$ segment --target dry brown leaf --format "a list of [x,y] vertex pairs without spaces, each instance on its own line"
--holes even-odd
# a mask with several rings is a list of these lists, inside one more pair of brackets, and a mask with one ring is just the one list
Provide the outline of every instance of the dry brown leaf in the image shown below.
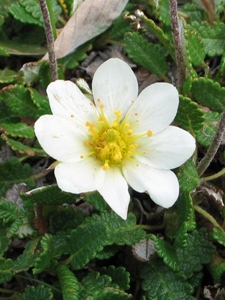
[[[120,15],[128,1],[129,0],[85,0],[78,8],[62,30],[57,38],[54,43],[56,58],[62,58],[70,53],[79,46],[103,32],[109,27],[116,18]],[[48,53],[41,59],[46,60],[48,59]]]

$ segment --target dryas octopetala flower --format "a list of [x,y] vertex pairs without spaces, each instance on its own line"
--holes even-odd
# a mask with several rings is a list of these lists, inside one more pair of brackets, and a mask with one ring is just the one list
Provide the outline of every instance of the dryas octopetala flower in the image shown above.
[[35,124],[35,132],[40,144],[49,155],[58,161],[54,171],[58,185],[63,191],[74,193],[81,193],[98,191],[113,210],[124,219],[126,219],[130,196],[128,190],[128,185],[138,192],[147,192],[155,203],[166,208],[172,206],[179,196],[179,185],[176,175],[170,170],[183,164],[193,153],[195,149],[195,140],[189,133],[179,128],[169,125],[173,120],[176,114],[179,101],[178,92],[173,85],[166,83],[156,83],[145,88],[138,97],[138,86],[136,77],[128,65],[123,61],[114,58],[108,60],[97,69],[92,82],[93,102],[84,95],[75,84],[69,81],[57,80],[48,86],[47,91],[53,115],[45,115],[40,117]]

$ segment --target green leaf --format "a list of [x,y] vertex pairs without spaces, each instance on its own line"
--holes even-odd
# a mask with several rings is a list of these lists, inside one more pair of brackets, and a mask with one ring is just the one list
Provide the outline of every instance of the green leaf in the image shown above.
[[42,114],[42,111],[33,103],[30,92],[27,88],[21,85],[17,85],[13,86],[9,86],[1,91],[0,96],[0,102],[2,102],[6,104],[12,111],[12,112],[20,117],[28,117],[36,119]]
[[188,300],[193,300],[197,299],[191,296],[193,291],[191,285],[186,282],[182,277],[177,276],[169,267],[165,265],[161,259],[156,259],[151,261],[142,269],[141,274],[142,279],[143,277],[142,286],[143,290],[147,292],[147,300],[159,299],[162,300],[173,300],[177,299]]
[[130,275],[126,270],[124,267],[120,267],[116,268],[115,266],[110,266],[108,267],[104,267],[100,269],[101,274],[104,274],[110,276],[112,280],[112,282],[117,284],[120,288],[124,290],[128,290],[130,287]]
[[176,249],[176,253],[178,261],[179,267],[180,272],[187,278],[193,277],[193,273],[201,271],[204,264],[210,263],[212,254],[215,252],[215,248],[209,240],[206,232],[203,228],[202,230],[196,230],[191,233],[189,233],[187,241],[187,247],[179,247]]
[[221,114],[214,112],[208,112],[204,114],[205,120],[205,121],[201,129],[197,131],[196,132],[196,139],[201,145],[205,147],[209,147],[211,144],[215,135],[218,123],[219,122],[221,118]]
[[1,223],[0,234],[0,256],[3,256],[4,254],[7,250],[9,246],[11,241],[10,240],[8,236],[7,237],[8,226],[3,226]]
[[93,217],[102,222],[103,222],[106,228],[108,235],[108,239],[107,244],[109,245],[113,244],[122,245],[128,245],[130,246],[138,242],[142,239],[146,237],[146,232],[137,225],[135,216],[131,213],[128,214],[127,220],[124,220],[115,213],[112,210],[109,214],[106,210],[100,216],[96,215]]
[[59,265],[57,268],[57,272],[58,276],[62,291],[63,296],[63,300],[79,300],[79,292],[80,286],[79,288],[79,283],[74,274],[69,270],[67,266],[63,265]]
[[169,14],[170,10],[170,7],[169,0],[160,0],[160,2],[158,6],[159,17],[160,21],[162,21],[165,25],[170,26],[171,22],[170,13]]
[[32,169],[29,164],[23,164],[15,157],[11,157],[11,158],[5,161],[1,164],[0,165],[0,196],[4,196],[6,191],[15,183],[23,183],[27,184],[29,189],[30,189],[34,188],[35,184],[35,182],[33,178],[32,177]]
[[1,137],[7,144],[8,145],[12,148],[13,151],[16,151],[22,154],[25,154],[29,156],[47,156],[47,155],[42,149],[30,147],[30,146],[25,145],[22,143],[13,139],[8,138],[5,134],[2,134]]
[[39,109],[39,111],[38,109],[39,115],[50,114],[52,114],[49,103],[48,99],[42,95],[36,90],[32,88],[28,88],[29,92],[30,90],[30,95],[33,102]]
[[203,44],[205,49],[205,53],[209,56],[212,57],[223,54],[225,50],[225,36],[224,38],[225,24],[223,23],[215,23],[212,25],[207,22],[202,22],[201,24],[197,22],[192,22],[189,26],[190,29],[198,33],[202,40],[202,44]]
[[10,136],[15,137],[23,138],[32,139],[35,137],[33,127],[28,126],[26,123],[22,123],[23,122],[19,123],[0,123],[0,130],[4,132],[5,134]]
[[164,78],[168,71],[168,65],[166,59],[166,51],[161,45],[148,42],[146,39],[137,33],[127,33],[124,38],[125,44],[125,48],[128,55],[133,61],[139,64],[151,72],[159,77]]
[[80,295],[80,299],[85,300],[91,299],[96,300],[127,300],[132,299],[132,296],[126,293],[113,285],[110,277],[106,275],[101,275],[96,272],[92,272],[94,273],[89,273],[82,281],[81,283],[83,288],[81,293]]
[[185,28],[185,37],[187,41],[187,50],[189,55],[190,61],[194,66],[198,66],[204,63],[205,55],[206,57],[205,49],[201,37],[198,32],[192,29],[190,25],[189,27],[188,24]]
[[179,219],[179,223],[182,224],[185,222],[189,222],[192,224],[194,221],[195,223],[195,216],[193,206],[193,202],[191,197],[189,193],[187,192],[181,192],[180,195],[176,204],[177,204],[177,212]]
[[194,97],[198,102],[214,111],[221,112],[223,112],[225,104],[225,88],[222,88],[218,82],[214,82],[213,80],[204,78],[197,78],[199,79],[194,79],[192,85],[192,92]]
[[184,97],[180,94],[180,100],[177,114],[175,120],[181,128],[191,132],[198,130],[201,128],[204,121],[204,114],[203,112],[199,107],[197,103],[193,102],[190,98]]
[[96,258],[100,259],[101,260],[109,259],[109,258],[113,256],[120,250],[120,246],[116,245],[110,245],[112,246],[108,246],[104,247],[104,249],[96,254]]
[[[33,272],[34,274],[38,274],[42,272],[50,267],[52,263],[52,260],[55,259],[59,258],[63,253],[68,253],[68,251],[70,251],[69,243],[68,245],[66,238],[66,233],[63,231],[59,231],[61,232],[58,232],[53,235],[49,234],[44,234],[46,235],[42,237],[40,244],[41,244],[41,250],[42,250],[38,257],[36,259],[34,264],[35,268],[34,267]],[[79,242],[79,239],[76,241]]]
[[[150,32],[154,35],[170,54],[173,59],[175,59],[175,53],[173,44],[172,44],[170,39],[168,37],[159,26],[157,26],[155,22],[151,19],[149,19],[145,16],[140,16],[141,20],[145,23]],[[159,8],[160,9],[164,8],[160,5]],[[168,4],[168,1],[165,2]]]
[[180,189],[184,192],[190,192],[199,185],[199,177],[196,168],[192,159],[189,159],[185,164],[180,167],[179,168],[177,174],[178,179],[180,184]]
[[223,231],[220,230],[222,229],[215,227],[213,227],[213,231],[211,232],[211,236],[220,244],[224,246],[225,246],[225,232]]
[[50,287],[48,287],[44,285],[39,285],[36,287],[32,286],[28,286],[25,290],[25,291],[22,295],[22,300],[53,300],[53,295]]
[[89,261],[95,257],[96,253],[102,250],[106,243],[106,235],[107,235],[105,226],[101,220],[96,220],[92,218],[87,218],[84,223],[80,225],[77,229],[73,230],[68,238],[68,242],[70,251],[72,253],[69,259],[71,262],[73,269],[77,270],[83,268]]
[[25,216],[25,211],[18,207],[17,205],[10,201],[1,199],[3,200],[0,201],[0,219],[2,223],[3,224],[7,224],[8,226],[7,233],[7,237],[11,238],[9,237],[15,236],[15,235],[19,229],[20,225],[23,223],[23,219]]
[[[41,11],[40,6],[38,2],[33,0],[21,0],[17,3],[13,3],[9,6],[9,10],[10,12],[14,17],[16,19],[22,22],[23,23],[33,24],[41,26],[43,26],[43,20]],[[62,11],[61,7],[59,6],[55,0],[51,0],[51,4],[53,12],[55,16],[59,15]]]
[[14,264],[13,260],[10,259],[0,258],[0,283],[5,283],[3,282],[10,281],[12,278],[13,274],[12,270],[13,272],[13,264]]
[[[3,69],[5,70],[0,70],[0,83],[3,84],[7,84],[15,82],[19,80],[20,79],[20,75],[19,73],[9,69]],[[0,56],[2,56],[2,53],[0,53]]]
[[123,38],[125,33],[129,32],[131,29],[131,27],[128,21],[128,20],[125,19],[123,15],[120,16],[120,17],[115,20],[109,32],[111,39],[115,40],[119,40]]
[[102,212],[106,210],[107,206],[107,204],[103,197],[97,192],[93,194],[89,194],[85,196],[85,200],[89,203],[93,205],[94,205],[94,207],[98,210]]
[[77,195],[64,192],[60,190],[56,184],[48,186],[47,186],[31,191],[30,192],[25,194],[21,194],[21,198],[22,198],[24,202],[28,202],[40,204],[51,205],[63,205],[64,203],[73,204],[75,203],[76,199],[80,199],[80,195]]
[[32,267],[34,266],[35,259],[37,258],[39,254],[36,250],[40,239],[38,238],[35,239],[30,241],[29,241],[26,243],[24,252],[20,255],[17,258],[14,265],[14,272],[17,273],[28,270]]
[[216,283],[220,283],[223,279],[222,275],[224,274],[225,270],[225,263],[220,263],[213,272],[213,276],[214,280]]
[[33,24],[37,25],[42,26],[43,24],[40,20],[35,18],[29,13],[26,10],[20,3],[21,2],[16,2],[18,3],[12,3],[9,7],[9,11],[13,16],[16,20],[18,20],[23,23],[29,24]]

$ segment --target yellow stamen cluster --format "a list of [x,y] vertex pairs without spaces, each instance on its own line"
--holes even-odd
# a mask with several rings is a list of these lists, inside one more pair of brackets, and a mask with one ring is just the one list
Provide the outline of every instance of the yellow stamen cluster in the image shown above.
[[[89,155],[94,155],[103,165],[103,169],[106,170],[113,166],[117,166],[121,165],[124,160],[132,158],[138,145],[135,141],[142,136],[133,135],[133,131],[129,123],[127,123],[125,119],[121,121],[122,112],[118,110],[115,111],[115,119],[110,125],[108,122],[103,111],[104,107],[101,103],[99,106],[101,114],[95,125],[87,121],[85,125],[86,125],[90,134],[90,138],[86,141],[86,145],[91,148]],[[152,132],[149,130],[144,136],[152,136]]]

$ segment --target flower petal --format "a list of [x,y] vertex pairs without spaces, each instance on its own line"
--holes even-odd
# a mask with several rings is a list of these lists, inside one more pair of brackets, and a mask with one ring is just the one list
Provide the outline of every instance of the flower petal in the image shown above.
[[58,186],[64,191],[77,194],[78,193],[91,192],[97,190],[98,185],[102,185],[104,179],[105,173],[102,168],[98,161],[90,157],[82,160],[76,163],[59,163],[55,168],[55,174]]
[[142,164],[137,164],[128,162],[124,165],[123,169],[123,173],[128,183],[132,188],[138,192],[147,192],[155,203],[165,208],[169,208],[174,204],[178,197],[179,193],[179,185],[178,180],[176,176],[172,171],[160,170],[154,169],[146,165]]
[[59,116],[71,119],[76,121],[77,120],[85,125],[86,121],[93,122],[96,118],[97,112],[95,106],[79,89],[74,83],[70,81],[57,80],[54,82],[50,83],[47,89],[47,92],[50,103],[51,109],[53,114]]
[[[92,85],[92,89],[96,106],[100,104],[104,104],[104,113],[107,119],[110,123],[115,120],[115,111],[120,110],[123,116],[125,115],[135,99],[137,98],[138,90],[138,86],[136,77],[131,69],[128,64],[117,58],[112,58],[103,63],[97,70],[94,75]],[[101,99],[99,104],[98,99]]]
[[77,127],[75,123],[63,118],[57,116],[49,115],[44,115],[39,118],[36,122],[34,127],[36,135],[40,144],[47,154],[57,160],[67,162],[75,162],[81,160],[81,155],[87,155],[90,151],[86,145],[85,146],[85,142],[88,138],[86,134]]
[[181,165],[191,157],[194,152],[196,147],[195,140],[191,134],[186,131],[174,126],[170,126],[158,134],[149,137],[145,137],[138,140],[139,148],[138,146],[138,151],[145,154],[139,154],[135,156],[135,159],[142,163],[157,169],[164,169],[166,170],[175,168]]
[[127,218],[128,204],[129,206],[130,196],[128,190],[128,186],[126,181],[122,175],[120,170],[117,168],[112,167],[105,171],[105,177],[102,186],[98,187],[98,191],[103,197],[108,204],[121,218],[125,219]]
[[176,89],[173,85],[166,83],[156,83],[149,86],[143,90],[134,103],[128,112],[126,118],[127,122],[135,125],[133,130],[135,134],[141,134],[145,133],[150,129],[154,134],[166,128],[173,120],[177,112],[178,105],[179,101],[179,97],[178,93]]

